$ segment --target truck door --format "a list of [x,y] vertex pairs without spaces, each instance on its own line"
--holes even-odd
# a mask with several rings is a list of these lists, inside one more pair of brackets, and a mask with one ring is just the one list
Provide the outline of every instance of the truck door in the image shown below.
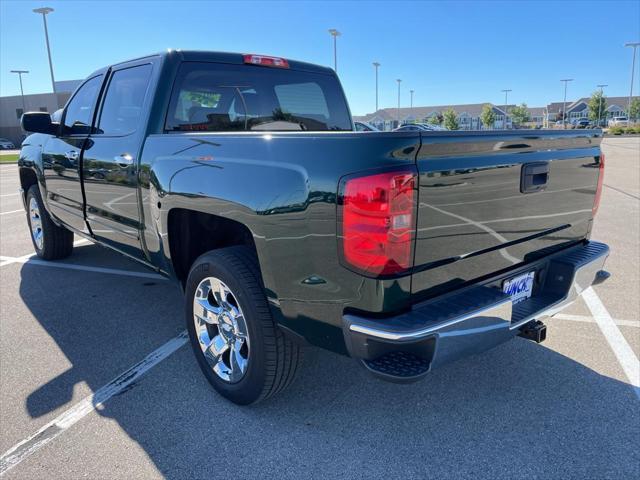
[[65,108],[62,118],[60,129],[57,136],[49,138],[43,146],[42,156],[46,189],[46,202],[51,213],[65,224],[77,230],[87,232],[83,208],[82,186],[80,179],[81,164],[83,149],[88,137],[93,119],[96,103],[100,88],[104,79],[104,75],[100,74],[87,80],[76,92]]
[[138,174],[139,156],[144,138],[145,125],[143,112],[148,110],[147,104],[150,100],[148,92],[153,65],[147,59],[146,63],[132,62],[115,67],[111,70],[102,103],[99,110],[94,131],[87,140],[83,160],[83,175],[85,190],[87,222],[96,238],[136,258],[144,259],[140,238],[142,228],[138,184]]

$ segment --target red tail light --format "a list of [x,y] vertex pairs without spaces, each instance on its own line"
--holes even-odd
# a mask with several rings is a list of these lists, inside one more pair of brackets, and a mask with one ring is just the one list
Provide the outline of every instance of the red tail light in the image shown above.
[[594,203],[592,210],[592,216],[595,216],[598,210],[601,198],[604,176],[605,156],[601,152],[599,159],[599,168],[597,186]]
[[249,54],[243,55],[244,63],[247,63],[257,65],[274,67],[283,68],[289,68],[288,60],[281,58],[261,55]]
[[343,261],[349,266],[360,272],[373,276],[391,275],[401,273],[412,267],[417,205],[417,174],[412,168],[403,170],[345,179],[341,184],[341,219],[341,252]]

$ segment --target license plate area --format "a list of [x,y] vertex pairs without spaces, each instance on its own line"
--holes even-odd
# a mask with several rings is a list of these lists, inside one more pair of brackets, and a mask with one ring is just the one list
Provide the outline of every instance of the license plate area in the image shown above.
[[502,291],[511,297],[512,302],[514,305],[531,297],[533,289],[535,274],[534,270],[506,280],[502,283]]

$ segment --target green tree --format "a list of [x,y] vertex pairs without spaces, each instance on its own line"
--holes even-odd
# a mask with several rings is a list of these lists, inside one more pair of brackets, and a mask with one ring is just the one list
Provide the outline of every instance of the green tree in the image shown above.
[[445,128],[449,130],[455,130],[459,129],[459,124],[457,118],[457,113],[452,109],[450,108],[443,112],[443,120]]
[[488,128],[493,127],[496,119],[496,116],[492,106],[489,104],[484,104],[480,117],[480,119],[483,125]]
[[640,118],[640,98],[637,97],[632,100],[629,113],[629,118],[632,119],[636,120]]
[[519,106],[515,106],[511,109],[509,113],[512,119],[512,123],[516,126],[520,126],[525,123],[529,121],[530,115],[526,103],[523,103]]
[[219,93],[201,92],[181,92],[181,96],[185,95],[190,101],[195,103],[203,107],[208,107],[212,108],[217,106],[221,96]]
[[591,97],[588,104],[589,115],[589,119],[593,121],[597,121],[601,119],[606,117],[606,100],[600,90],[599,90],[592,93]]
[[434,125],[441,125],[443,121],[443,117],[442,114],[438,113],[430,118],[429,117],[428,123]]

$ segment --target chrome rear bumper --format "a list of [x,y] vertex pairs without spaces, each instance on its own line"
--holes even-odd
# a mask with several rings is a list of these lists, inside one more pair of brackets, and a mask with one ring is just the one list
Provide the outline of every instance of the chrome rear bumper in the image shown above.
[[[503,276],[415,306],[407,313],[384,319],[375,319],[349,314],[343,315],[343,331],[349,355],[360,359],[372,372],[392,380],[411,380],[421,377],[433,368],[465,356],[489,349],[519,334],[523,327],[533,321],[552,316],[568,306],[587,288],[598,281],[598,274],[603,268],[610,249],[607,245],[597,242],[587,242],[553,255]],[[514,305],[500,287],[503,280],[534,269],[538,280],[531,298]]]

